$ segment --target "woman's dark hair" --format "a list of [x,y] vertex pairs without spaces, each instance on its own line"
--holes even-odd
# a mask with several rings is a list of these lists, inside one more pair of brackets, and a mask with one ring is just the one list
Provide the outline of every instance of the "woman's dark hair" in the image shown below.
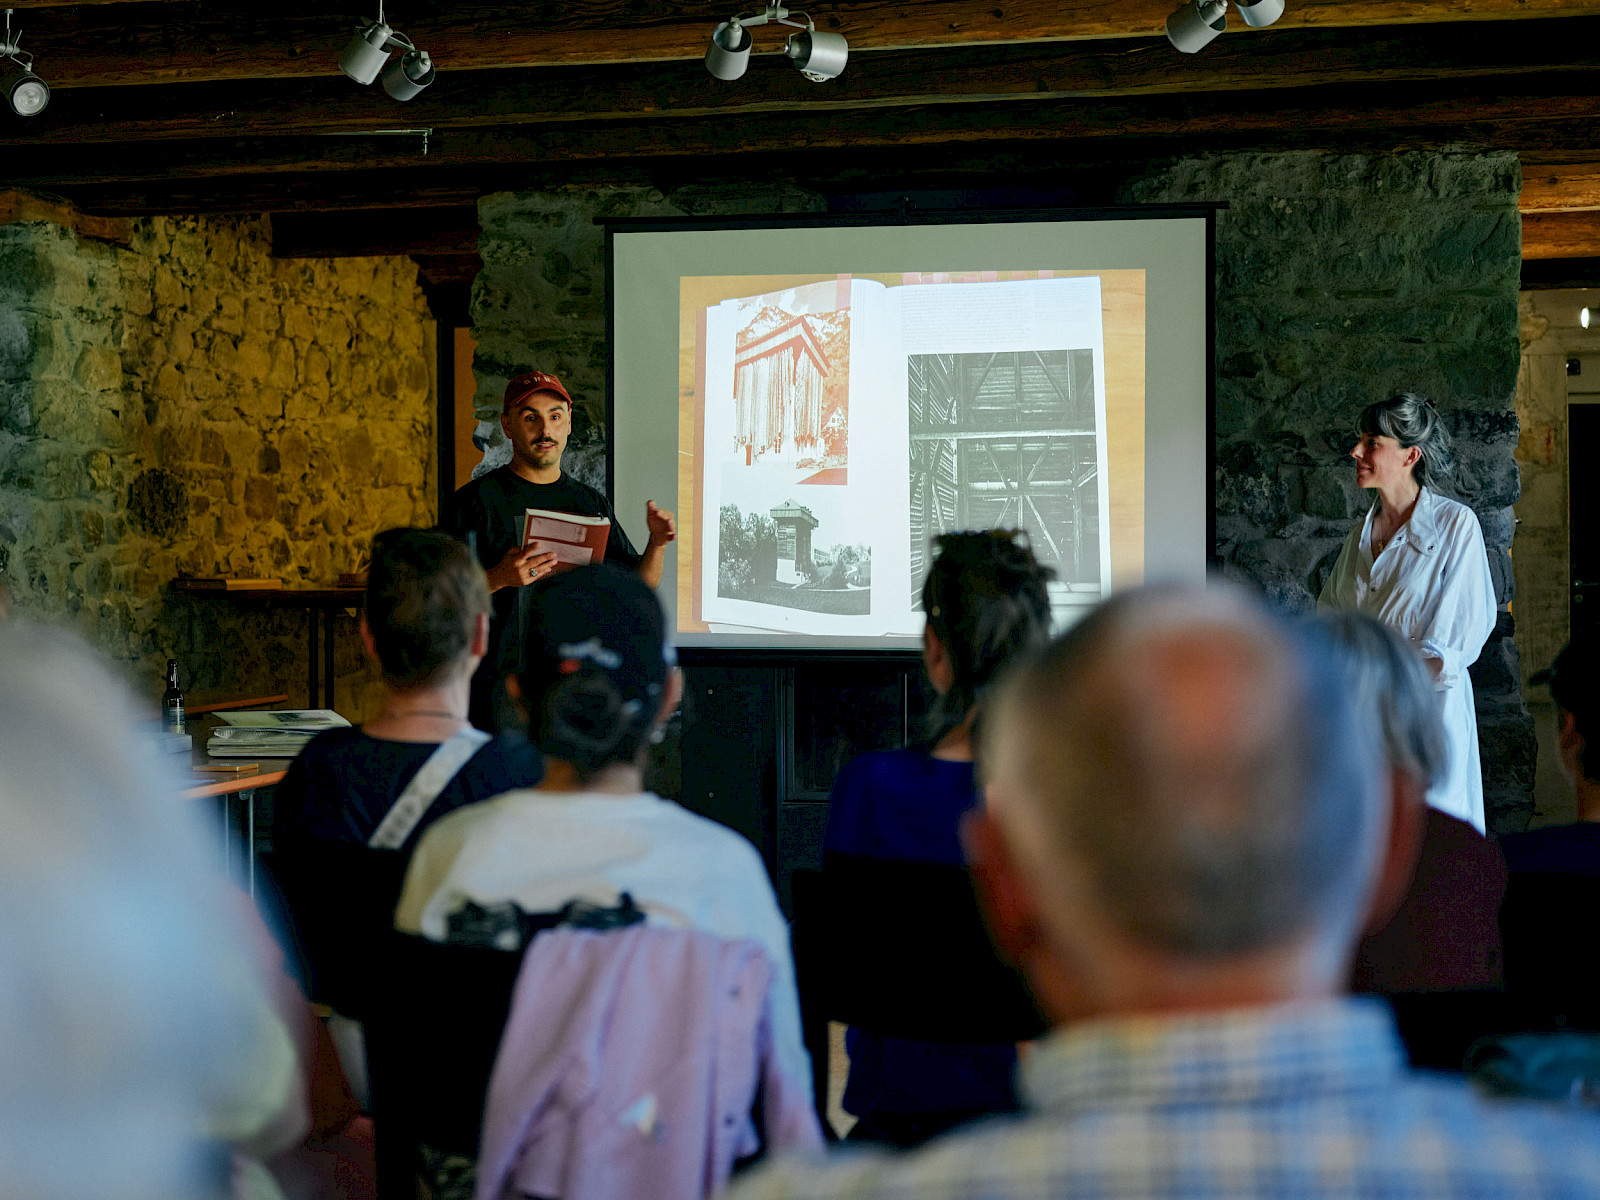
[[660,708],[674,657],[667,640],[665,616],[656,594],[632,572],[606,565],[582,568],[557,576],[530,597],[526,617],[523,665],[518,675],[530,720],[529,737],[546,756],[571,764],[582,783],[612,764],[637,762],[646,746]]
[[365,614],[385,680],[396,687],[415,687],[434,683],[449,667],[470,652],[476,619],[490,610],[489,592],[484,572],[467,546],[455,538],[433,530],[404,527],[382,531],[374,537],[365,601]]
[[1055,573],[1037,562],[1023,533],[1012,530],[950,532],[934,538],[934,559],[922,586],[922,604],[929,626],[944,647],[953,667],[953,682],[931,713],[929,736],[934,742],[961,724],[980,701],[986,687],[1013,657],[1049,639],[1050,609],[1046,585]]
[[1413,479],[1421,486],[1436,488],[1448,481],[1452,466],[1451,439],[1438,412],[1431,402],[1418,394],[1406,392],[1365,406],[1358,419],[1357,430],[1359,434],[1392,437],[1404,449],[1418,447],[1422,455],[1412,468]]

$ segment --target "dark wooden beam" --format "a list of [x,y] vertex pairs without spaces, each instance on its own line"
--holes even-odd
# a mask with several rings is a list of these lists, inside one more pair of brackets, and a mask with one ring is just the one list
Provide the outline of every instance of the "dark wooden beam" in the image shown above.
[[1524,156],[1523,186],[1519,206],[1524,213],[1542,213],[1592,209],[1600,209],[1600,161],[1587,161],[1552,163],[1529,161],[1529,156]]
[[420,138],[348,137],[251,139],[122,145],[89,156],[72,144],[14,147],[5,154],[9,177],[19,186],[55,191],[74,184],[99,186],[277,175],[316,176],[387,168],[411,172],[417,187],[432,183],[444,172],[593,160],[707,156],[721,158],[752,154],[999,142],[1041,145],[1155,139],[1184,151],[1224,144],[1367,146],[1374,149],[1464,141],[1484,146],[1587,149],[1593,145],[1595,112],[1600,111],[1600,76],[1591,73],[1554,85],[1539,77],[1507,81],[1502,91],[1463,90],[1435,84],[1313,88],[1276,92],[948,105],[916,105],[881,111],[765,114],[638,122],[623,121],[438,131],[423,154]]
[[1521,285],[1524,290],[1547,290],[1585,288],[1600,288],[1600,257],[1582,258],[1524,260],[1521,276]]
[[416,208],[410,207],[347,213],[275,213],[272,220],[273,255],[280,258],[315,258],[386,255],[447,256],[453,259],[477,258],[479,229],[477,208],[475,204]]
[[1163,38],[859,54],[840,79],[817,86],[778,60],[756,61],[745,78],[733,83],[713,80],[698,62],[442,73],[431,89],[405,106],[343,78],[258,81],[245,92],[237,82],[66,90],[37,119],[0,123],[0,145],[73,144],[365,131],[402,126],[459,129],[510,125],[653,119],[791,111],[844,111],[928,104],[1284,90],[1343,83],[1385,84],[1544,75],[1571,76],[1600,71],[1600,16],[1507,24],[1488,37],[1481,26],[1450,25],[1399,30],[1294,31],[1265,37],[1222,39],[1201,56],[1176,55]]
[[[118,3],[47,7],[11,0],[41,73],[57,89],[226,80],[331,76],[363,5],[338,13],[317,0],[282,0],[269,6],[250,0],[217,0],[213,3]],[[713,24],[739,6],[706,8],[687,15],[675,0],[553,0],[531,5],[499,0],[417,0],[389,13],[393,23],[434,56],[442,71],[471,71],[514,66],[700,59]],[[1174,0],[923,0],[912,6],[892,0],[834,0],[810,10],[820,29],[846,34],[854,51],[1065,40],[1159,36]],[[1269,38],[1296,28],[1355,28],[1464,22],[1479,25],[1535,18],[1600,15],[1600,0],[1297,0],[1270,31],[1249,31],[1235,17],[1233,38]],[[780,32],[757,29],[757,48],[781,46]]]
[[1552,259],[1570,259],[1600,257],[1600,211],[1580,211],[1531,213],[1524,214],[1522,222],[1523,260]]

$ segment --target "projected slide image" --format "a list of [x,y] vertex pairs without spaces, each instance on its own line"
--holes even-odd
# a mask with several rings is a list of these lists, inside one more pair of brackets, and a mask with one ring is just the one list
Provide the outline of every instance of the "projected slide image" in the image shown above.
[[756,308],[754,316],[736,333],[732,392],[734,451],[745,466],[782,464],[796,470],[796,484],[843,484],[847,480],[849,340],[849,310],[798,312],[792,293],[781,298],[751,297],[739,302],[740,309]]
[[1109,556],[1101,282],[1096,276],[1054,277],[1043,272],[911,273],[901,275],[684,279],[681,286],[695,306],[679,325],[694,341],[681,347],[680,362],[694,365],[693,407],[680,430],[680,470],[691,483],[696,518],[679,564],[691,571],[689,618],[714,632],[744,631],[804,636],[915,637],[921,632],[920,593],[932,539],[948,530],[1014,527],[1026,530],[1037,554],[1058,572],[1052,603],[1091,602],[1101,597]]
[[1105,430],[1097,414],[1094,353],[1088,349],[913,355],[908,358],[907,402],[909,446],[911,601],[918,608],[932,541],[941,532],[960,529],[1021,528],[1028,530],[1035,556],[1056,571],[1057,592],[1080,592],[1097,599],[1102,585],[1100,480]]

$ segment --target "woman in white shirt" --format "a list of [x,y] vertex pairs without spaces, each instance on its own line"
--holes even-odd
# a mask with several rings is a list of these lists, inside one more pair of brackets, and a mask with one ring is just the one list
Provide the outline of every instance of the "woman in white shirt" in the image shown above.
[[1434,405],[1416,394],[1404,393],[1365,407],[1357,423],[1359,438],[1352,451],[1359,486],[1378,493],[1365,519],[1351,531],[1319,599],[1319,607],[1356,609],[1379,619],[1407,638],[1423,657],[1440,698],[1449,751],[1446,769],[1427,794],[1430,805],[1485,830],[1485,811],[1473,695],[1468,671],[1495,626],[1496,601],[1480,524],[1471,509],[1436,492],[1448,469],[1451,440]]

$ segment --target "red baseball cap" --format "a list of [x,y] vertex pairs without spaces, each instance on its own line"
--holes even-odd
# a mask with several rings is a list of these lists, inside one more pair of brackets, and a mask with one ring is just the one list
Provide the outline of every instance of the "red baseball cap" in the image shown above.
[[571,408],[572,399],[560,380],[552,374],[536,371],[530,371],[517,376],[508,382],[504,395],[503,413],[508,414],[537,392],[550,392],[558,395]]

